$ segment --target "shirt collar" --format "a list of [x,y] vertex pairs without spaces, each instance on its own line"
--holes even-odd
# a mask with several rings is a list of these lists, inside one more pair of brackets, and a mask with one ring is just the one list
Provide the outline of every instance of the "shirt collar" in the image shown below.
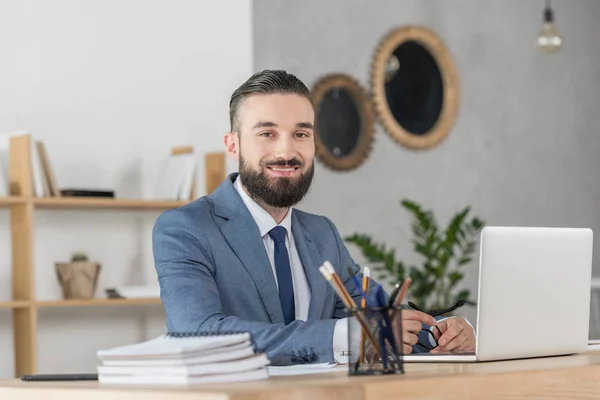
[[[239,174],[234,183],[234,186],[252,216],[258,227],[262,238],[277,225],[275,221],[271,215],[248,195],[242,186],[241,178]],[[292,208],[289,209],[286,215],[279,225],[286,228],[286,236],[289,242],[291,230],[291,220]]]

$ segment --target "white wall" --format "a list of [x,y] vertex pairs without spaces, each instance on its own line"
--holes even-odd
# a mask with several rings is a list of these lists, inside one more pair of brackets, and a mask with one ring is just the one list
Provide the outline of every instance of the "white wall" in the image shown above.
[[[222,149],[222,133],[228,129],[228,101],[231,93],[253,70],[250,0],[210,1],[182,0],[98,0],[90,1],[68,0],[0,1],[0,134],[27,128],[45,142],[60,187],[113,188],[120,197],[149,197],[160,165],[172,146],[193,144],[200,153]],[[86,251],[92,259],[103,264],[97,294],[107,286],[153,282],[155,278],[151,249],[150,232],[157,212],[42,210],[35,215],[35,245],[36,292],[39,299],[60,299],[60,290],[54,271],[53,262],[67,259],[73,251]],[[162,306],[41,310],[39,320],[39,372],[95,371],[97,349],[143,339],[165,330]],[[8,211],[0,210],[0,301],[10,299],[10,244]],[[0,377],[13,377],[13,345],[10,311],[0,311]],[[198,183],[202,196],[204,187],[203,172],[200,168]]]

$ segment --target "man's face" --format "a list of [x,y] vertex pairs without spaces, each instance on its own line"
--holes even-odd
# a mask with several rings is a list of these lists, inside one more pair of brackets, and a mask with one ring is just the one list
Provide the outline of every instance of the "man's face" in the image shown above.
[[242,182],[251,197],[271,207],[284,208],[290,207],[299,202],[306,194],[311,184],[314,172],[313,164],[315,151],[314,136],[314,110],[309,100],[299,95],[291,94],[251,95],[245,99],[238,110],[238,134],[227,134],[225,140],[228,151],[233,158],[239,161],[239,171]]

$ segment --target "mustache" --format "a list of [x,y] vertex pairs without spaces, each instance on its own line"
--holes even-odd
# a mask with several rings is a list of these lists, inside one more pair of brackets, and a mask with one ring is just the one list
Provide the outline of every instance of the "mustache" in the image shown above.
[[265,166],[269,167],[270,166],[286,167],[287,166],[297,167],[301,167],[305,164],[298,158],[294,158],[290,160],[276,160],[265,163]]

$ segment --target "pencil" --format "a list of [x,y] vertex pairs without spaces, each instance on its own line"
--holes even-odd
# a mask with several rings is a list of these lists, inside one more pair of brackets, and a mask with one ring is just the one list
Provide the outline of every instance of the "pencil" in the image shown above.
[[346,302],[353,305],[352,309],[356,307],[356,305],[352,298],[341,281],[334,268],[329,261],[325,261],[323,265],[328,271],[331,274],[332,278],[336,283],[340,289],[343,295],[346,299],[347,301]]
[[[368,295],[370,271],[369,267],[365,266],[363,269],[363,277],[362,284],[363,292]],[[365,345],[365,334],[364,329],[361,329],[360,348],[360,356],[359,360],[361,361],[364,359]],[[363,298],[361,301],[361,308],[366,309],[366,299]]]
[[329,268],[324,264],[319,269],[321,273],[330,284],[331,284],[338,295],[342,300],[348,309],[352,312],[367,335],[368,339],[370,340],[375,351],[381,359],[381,353],[379,347],[378,349],[377,341],[370,329],[368,323],[360,313],[356,311],[356,305],[353,300],[348,294],[343,285],[339,284],[340,280],[330,272]]
[[[363,269],[363,273],[362,286],[363,292],[368,295],[370,273],[370,271],[369,266],[368,268],[366,265]],[[361,307],[364,308],[366,307],[366,299],[363,298],[361,301]]]

